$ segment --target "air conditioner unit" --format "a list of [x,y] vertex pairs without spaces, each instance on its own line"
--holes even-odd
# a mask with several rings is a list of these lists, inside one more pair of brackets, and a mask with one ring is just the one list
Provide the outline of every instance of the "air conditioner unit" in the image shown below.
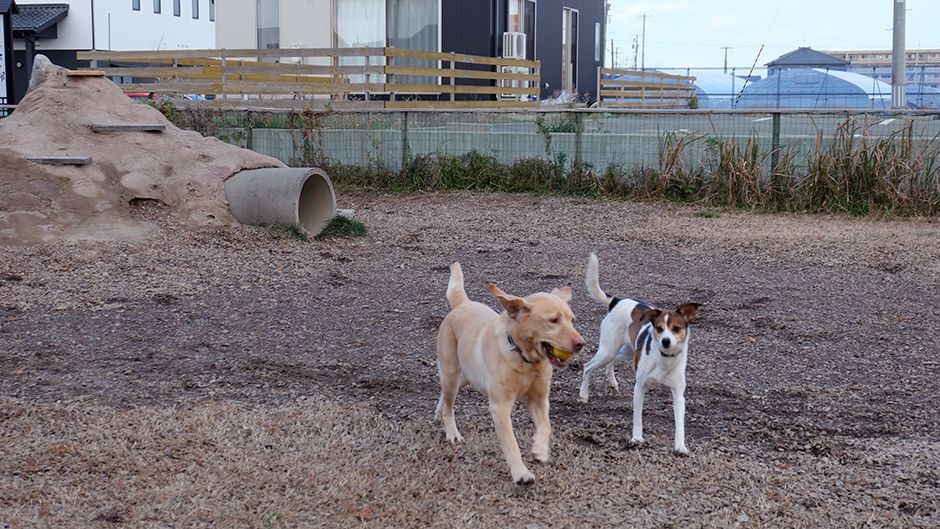
[[521,32],[504,32],[503,37],[503,58],[522,59],[526,59],[526,34]]
[[[500,79],[499,84],[501,88],[511,89],[516,88],[530,88],[535,85],[534,81],[511,79]],[[498,95],[498,100],[503,101],[524,101],[532,99],[533,96],[527,94],[507,93],[502,93]],[[522,74],[530,74],[533,72],[528,68],[524,67],[502,66],[500,68],[501,73]]]

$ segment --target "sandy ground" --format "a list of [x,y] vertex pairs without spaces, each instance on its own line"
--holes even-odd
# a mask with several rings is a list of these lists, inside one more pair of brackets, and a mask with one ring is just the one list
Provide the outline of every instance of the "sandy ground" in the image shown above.
[[[134,214],[159,227],[150,241],[71,242],[0,249],[0,528],[133,526],[368,527],[936,527],[940,522],[940,426],[936,396],[940,390],[940,224],[935,220],[884,220],[723,212],[711,219],[688,207],[495,194],[372,195],[340,192],[340,207],[353,209],[371,231],[367,239],[300,242],[247,227],[192,231],[145,204]],[[687,425],[691,458],[671,455],[672,414],[667,391],[653,391],[646,401],[646,447],[630,448],[630,368],[617,368],[624,394],[617,395],[596,375],[590,404],[576,402],[580,365],[555,373],[552,392],[553,463],[533,467],[539,481],[529,488],[511,485],[482,397],[467,388],[458,396],[457,419],[467,444],[451,448],[432,419],[438,389],[434,350],[435,329],[446,312],[447,264],[458,258],[464,265],[470,297],[496,306],[483,287],[490,278],[515,295],[571,284],[578,329],[594,345],[604,308],[587,298],[582,285],[584,262],[592,249],[601,256],[601,283],[611,294],[636,296],[668,306],[692,300],[703,304],[690,349]],[[521,406],[514,419],[526,453],[531,425]]]

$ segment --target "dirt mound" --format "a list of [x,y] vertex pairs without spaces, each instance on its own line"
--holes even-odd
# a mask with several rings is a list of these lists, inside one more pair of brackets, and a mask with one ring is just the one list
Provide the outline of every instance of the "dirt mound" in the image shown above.
[[[133,102],[110,80],[100,77],[70,77],[67,70],[37,58],[35,85],[11,116],[0,122],[0,240],[28,242],[68,239],[116,239],[144,237],[154,226],[133,213],[133,205],[143,200],[161,203],[183,224],[197,226],[234,224],[222,187],[225,180],[241,170],[268,167],[285,167],[280,161],[175,127],[154,108]],[[57,166],[33,164],[26,158],[52,156],[91,157],[91,163],[81,166]],[[125,131],[115,132],[94,132],[91,127],[103,125],[164,125],[164,132]]]

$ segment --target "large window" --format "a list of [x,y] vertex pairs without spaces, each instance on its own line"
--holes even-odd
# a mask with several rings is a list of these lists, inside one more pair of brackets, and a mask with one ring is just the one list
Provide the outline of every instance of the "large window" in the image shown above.
[[507,31],[525,33],[526,48],[525,59],[530,60],[534,60],[535,56],[536,38],[536,4],[535,0],[509,0],[507,3]]
[[279,39],[280,35],[279,16],[279,0],[257,0],[258,46],[259,49],[276,49],[280,47]]
[[[423,51],[439,51],[439,0],[336,0],[336,45],[341,48],[360,47],[392,47]],[[435,61],[410,59],[396,59],[395,66],[437,67]],[[436,79],[411,76],[398,76],[395,81],[403,83],[436,83]],[[361,57],[341,58],[341,63],[345,65],[360,65],[365,62]],[[383,57],[371,57],[370,66],[383,64]],[[385,82],[381,75],[372,75],[369,80],[373,82]],[[353,76],[353,82],[364,82],[362,76]]]

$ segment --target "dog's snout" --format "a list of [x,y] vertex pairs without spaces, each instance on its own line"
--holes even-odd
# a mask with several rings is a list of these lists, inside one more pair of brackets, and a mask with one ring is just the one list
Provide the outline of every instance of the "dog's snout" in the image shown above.
[[663,338],[662,341],[662,346],[665,348],[669,348],[671,344],[671,340],[668,338]]

